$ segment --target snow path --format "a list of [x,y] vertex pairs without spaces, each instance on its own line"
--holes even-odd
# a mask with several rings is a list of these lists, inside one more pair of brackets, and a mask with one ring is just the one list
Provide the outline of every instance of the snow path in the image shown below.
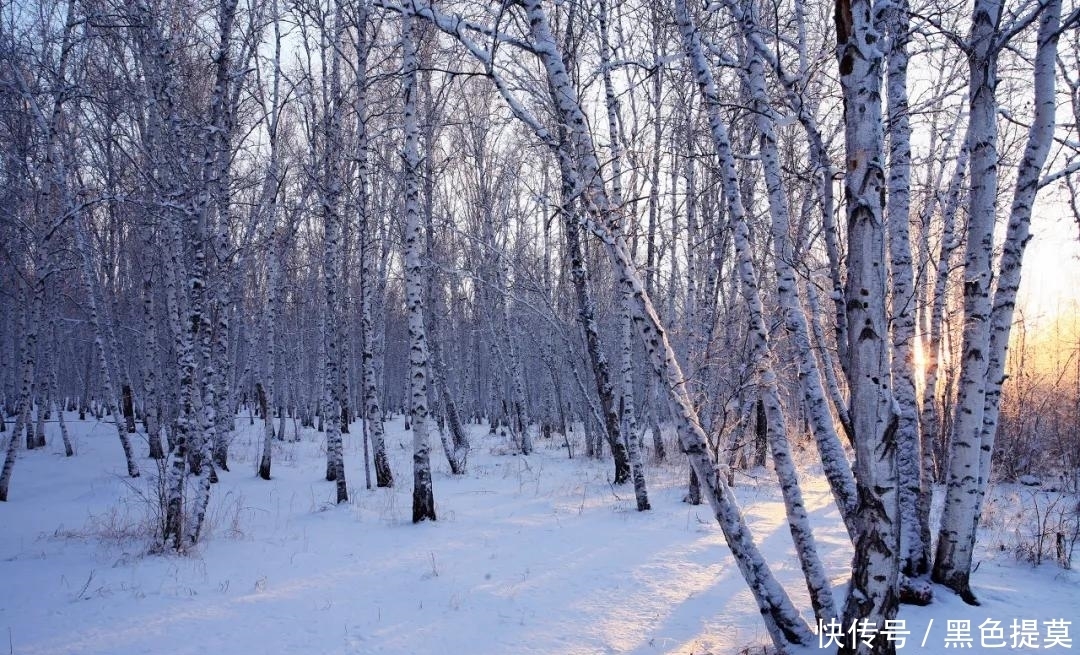
[[[143,555],[145,542],[125,535],[123,527],[144,517],[145,505],[123,477],[123,460],[110,425],[75,422],[78,456],[65,460],[52,439],[46,450],[20,453],[9,503],[0,506],[0,630],[16,655],[187,653],[467,653],[471,654],[728,653],[767,641],[755,608],[707,507],[681,504],[685,472],[680,464],[648,470],[654,511],[634,512],[632,487],[610,488],[608,463],[568,458],[559,444],[540,441],[529,459],[503,454],[502,439],[476,431],[468,475],[454,479],[439,452],[434,481],[439,522],[413,526],[410,517],[409,435],[398,419],[387,426],[392,462],[401,489],[364,490],[357,429],[345,437],[351,503],[334,506],[332,484],[321,480],[326,460],[314,433],[276,450],[272,482],[253,476],[261,426],[241,419],[231,470],[213,490],[210,538],[193,557]],[[939,617],[938,647],[944,636],[944,618],[965,618],[969,608],[979,615],[1020,616],[1026,598],[1031,611],[1051,599],[1051,610],[1080,607],[1077,585],[1045,584],[1062,570],[1019,567],[1010,561],[985,563],[975,579],[987,605],[971,609],[949,597],[931,608],[905,608],[912,623]],[[801,608],[808,604],[773,481],[740,480],[737,493],[770,562]],[[826,565],[838,586],[845,582],[851,550],[821,476],[807,479],[805,493]],[[145,493],[151,475],[133,483]],[[154,464],[139,460],[146,473]]]

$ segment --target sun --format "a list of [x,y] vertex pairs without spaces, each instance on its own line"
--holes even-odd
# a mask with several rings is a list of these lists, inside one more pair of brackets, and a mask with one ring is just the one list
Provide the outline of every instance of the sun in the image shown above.
[[928,363],[926,357],[923,347],[923,339],[920,334],[913,340],[912,357],[915,379],[918,380],[925,380],[926,368]]

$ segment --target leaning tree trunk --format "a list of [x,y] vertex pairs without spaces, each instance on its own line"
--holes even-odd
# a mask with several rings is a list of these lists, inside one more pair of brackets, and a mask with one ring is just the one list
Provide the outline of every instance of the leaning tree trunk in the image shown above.
[[[766,435],[784,500],[789,527],[817,618],[826,621],[836,616],[835,606],[827,576],[818,554],[787,438],[787,422],[781,404],[779,388],[750,241],[750,233],[741,197],[735,156],[720,113],[720,99],[711,70],[704,55],[694,21],[684,0],[678,0],[676,16],[686,55],[701,93],[715,151],[719,159],[721,180],[732,227],[740,285],[749,311],[748,358],[753,364],[761,389],[761,411],[766,417]],[[770,212],[787,212],[779,187],[780,167],[774,131],[766,96],[764,69],[760,56],[751,56],[748,68],[750,92],[755,100],[756,122],[761,144],[760,154],[770,193]],[[750,36],[757,30],[744,18],[743,29]]]
[[[561,213],[563,217],[563,230],[566,243],[566,255],[569,259],[571,280],[573,284],[579,319],[585,339],[586,350],[593,375],[600,404],[600,422],[613,457],[615,467],[613,484],[623,484],[631,478],[631,465],[626,443],[621,437],[621,427],[610,365],[603,348],[595,315],[596,309],[585,264],[584,252],[579,225],[580,218],[576,210],[576,200],[578,193],[574,163],[570,155],[569,135],[561,127],[558,134],[562,144],[557,154],[559,162],[561,179]],[[599,448],[589,450],[598,455]]]
[[[442,414],[449,430],[439,430],[442,445],[453,475],[466,474],[469,443],[460,419],[457,404],[449,388],[448,373],[442,349],[440,315],[437,290],[440,284],[436,266],[427,267],[425,282],[427,309],[425,313],[427,336],[430,349],[430,370],[433,386],[442,406]],[[435,258],[434,231],[434,171],[429,163],[425,163],[424,201],[425,245],[428,258]],[[429,130],[425,141],[430,144],[435,140]]]
[[[430,370],[432,381],[441,403],[449,434],[444,430],[439,431],[442,445],[453,475],[464,475],[467,470],[467,459],[470,446],[461,421],[456,401],[449,388],[448,375],[440,340],[440,328],[435,289],[434,270],[429,270],[427,284],[428,291],[427,334],[430,345]],[[430,213],[427,228],[427,253],[433,253],[432,232]]]
[[7,502],[9,486],[17,456],[19,441],[19,434],[29,421],[28,408],[22,405],[21,401],[16,410],[16,419],[7,445],[3,467],[0,471],[0,502]]
[[[798,43],[799,79],[792,77],[785,69],[780,59],[767,44],[767,37],[761,33],[752,11],[743,11],[734,0],[726,0],[726,5],[746,22],[748,43],[753,52],[771,67],[783,89],[785,100],[795,113],[808,138],[808,155],[816,176],[824,240],[830,277],[836,329],[836,350],[843,369],[847,367],[848,334],[842,283],[838,232],[834,216],[833,171],[826,145],[815,117],[815,106],[801,91],[799,81],[808,75],[805,35],[805,3],[801,0],[795,4],[795,19],[799,24],[801,38]],[[823,444],[819,434],[829,441],[828,431],[835,433],[835,427],[823,426],[817,390],[812,388],[816,377],[818,389],[822,388],[822,368],[824,372],[824,386],[846,434],[850,440],[852,431],[848,410],[833,369],[831,354],[825,347],[820,318],[822,314],[813,285],[808,285],[808,299],[812,310],[807,333],[807,343],[810,331],[814,334],[824,364],[819,368],[813,355],[813,347],[807,351],[799,334],[799,315],[804,326],[808,323],[799,305],[797,287],[782,283],[778,289],[785,316],[796,322],[788,324],[796,336],[796,342],[802,379],[812,387],[804,392],[811,415],[811,423],[820,449]],[[782,278],[793,272],[794,256],[782,255],[776,263],[778,276]],[[843,472],[829,471],[827,466],[826,473],[835,493],[846,485]],[[847,459],[842,456],[836,457],[835,446],[825,442],[821,457],[839,462]],[[846,521],[850,529],[852,521]]]
[[[750,48],[749,85],[755,111],[755,120],[760,139],[761,161],[768,194],[774,266],[777,277],[777,294],[787,327],[793,338],[799,377],[812,434],[818,447],[821,462],[835,501],[850,536],[854,538],[857,532],[855,518],[857,499],[855,480],[831,416],[820,373],[810,340],[806,317],[800,302],[792,247],[789,239],[790,217],[784,192],[772,110],[769,105],[764,72],[764,39],[750,9],[730,3],[731,8],[742,24],[744,35]],[[736,228],[736,245],[740,243],[738,226]],[[829,614],[825,620],[835,617]]]
[[[624,239],[611,231],[618,212],[609,202],[586,118],[550,28],[541,0],[525,0],[524,4],[536,53],[545,67],[559,121],[567,130],[570,148],[574,154],[571,188],[580,193],[587,211],[588,225],[601,239],[634,300],[636,324],[647,352],[657,371],[668,387],[680,439],[692,466],[700,479],[739,568],[754,595],[767,628],[777,646],[783,648],[790,644],[810,644],[813,635],[771,572],[753,541],[730,490],[714,469],[703,430],[686,388],[682,370],[638,274]],[[557,149],[565,156],[567,147]],[[540,127],[541,136],[550,136]]]
[[808,318],[813,338],[813,345],[820,365],[827,394],[842,430],[849,443],[853,443],[854,435],[847,399],[841,385],[841,381],[836,371],[836,367],[821,320],[821,304],[816,285],[811,279],[805,283]]
[[981,437],[982,441],[979,470],[979,487],[975,515],[979,517],[989,481],[1001,402],[1001,388],[1005,378],[1005,364],[1016,299],[1020,284],[1021,268],[1025,249],[1031,237],[1030,228],[1033,207],[1041,185],[1040,176],[1054,139],[1055,119],[1055,63],[1061,18],[1061,0],[1049,0],[1042,14],[1038,34],[1038,46],[1034,64],[1035,98],[1035,115],[1029,130],[1027,144],[1019,168],[999,270],[991,314],[987,387]]
[[611,376],[610,365],[603,350],[595,317],[595,307],[585,266],[580,232],[574,207],[575,193],[572,166],[568,159],[559,161],[563,172],[562,207],[564,237],[567,243],[567,255],[570,260],[570,271],[579,317],[585,337],[587,352],[601,406],[602,426],[614,460],[614,484],[622,484],[631,478],[631,469],[627,447],[621,437],[619,416]]

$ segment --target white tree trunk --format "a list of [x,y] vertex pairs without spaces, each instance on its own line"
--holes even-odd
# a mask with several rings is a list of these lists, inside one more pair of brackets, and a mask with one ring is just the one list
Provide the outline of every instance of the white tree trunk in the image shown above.
[[[150,266],[146,262],[143,274],[142,292],[143,315],[145,320],[143,346],[143,401],[144,423],[148,440],[150,457],[156,460],[164,459],[165,455],[161,440],[160,411],[157,383],[157,371],[159,364],[159,357],[157,337],[157,317],[154,306],[154,291]],[[147,243],[147,255],[151,252],[152,245]]]
[[[635,492],[637,511],[646,511],[650,508],[644,471],[637,435],[637,421],[634,395],[632,297],[627,293],[625,281],[620,280],[617,286],[616,295],[619,308],[620,350],[620,395],[622,438],[626,446]],[[599,0],[600,53],[612,174],[612,201],[617,208],[623,206],[622,174],[622,147],[619,128],[620,116],[619,105],[611,73],[612,48],[610,44],[610,17],[608,0]]]
[[324,338],[325,361],[323,370],[325,378],[324,402],[320,417],[324,425],[327,443],[327,481],[336,481],[336,499],[339,504],[348,500],[343,457],[341,418],[343,404],[341,378],[341,332],[340,321],[341,285],[340,280],[341,266],[340,245],[341,233],[340,198],[342,190],[341,135],[342,96],[340,64],[340,49],[343,43],[343,16],[340,2],[335,2],[330,50],[329,110],[324,117],[323,167],[321,185],[322,212],[324,221],[323,286],[325,295]]
[[375,362],[375,335],[373,309],[377,270],[372,264],[377,251],[373,246],[376,225],[371,210],[370,189],[369,140],[367,130],[367,59],[369,51],[368,16],[368,5],[366,1],[356,3],[355,22],[357,26],[356,97],[356,124],[357,210],[359,217],[361,270],[360,311],[362,347],[361,362],[361,382],[365,424],[372,448],[377,487],[393,487],[393,477],[386,451],[382,409],[380,403]]
[[[65,457],[73,457],[74,451],[64,415],[65,408],[64,403],[59,394],[58,373],[58,361],[54,358],[50,358],[48,376],[49,395],[55,408],[62,438],[65,449]],[[49,320],[51,336],[54,344],[60,344],[57,322],[58,310],[54,300]]]
[[414,481],[412,511],[413,523],[436,519],[430,458],[430,427],[428,423],[428,354],[424,316],[424,277],[422,255],[424,248],[423,234],[419,203],[420,163],[418,142],[419,136],[417,121],[417,73],[416,30],[413,17],[404,15],[402,29],[404,102],[405,252],[405,278],[409,333],[409,406],[413,435],[413,475]]
[[[859,531],[855,544],[852,577],[844,610],[843,625],[865,620],[877,626],[895,618],[898,608],[899,528],[896,447],[897,412],[890,379],[889,340],[886,312],[885,199],[884,152],[881,98],[882,36],[874,30],[871,0],[836,0],[837,53],[844,102],[846,170],[845,182],[848,246],[846,300],[849,345],[847,370],[856,459],[855,468],[859,501],[857,516]],[[894,643],[876,639],[872,648],[861,641],[841,648],[841,652],[884,653],[893,651]]]
[[[269,107],[264,106],[268,121],[269,159],[260,199],[262,213],[273,227],[270,235],[266,279],[266,305],[262,313],[266,360],[263,369],[265,384],[256,384],[257,395],[264,421],[264,441],[258,469],[259,477],[268,481],[271,475],[273,439],[284,440],[284,420],[285,410],[282,404],[274,402],[276,393],[280,394],[279,375],[279,331],[282,290],[282,258],[286,240],[286,226],[279,225],[278,205],[279,187],[281,183],[279,133],[279,125],[282,39],[279,2],[272,0],[272,16],[274,35],[274,54]],[[276,436],[273,424],[273,409],[276,403],[281,414],[278,432]]]
[[933,580],[952,589],[970,604],[977,602],[969,586],[977,515],[981,439],[985,402],[989,350],[992,279],[991,262],[998,187],[997,101],[996,96],[998,47],[997,30],[1002,10],[1003,0],[976,0],[973,11],[969,58],[970,73],[968,142],[970,146],[971,187],[969,195],[967,236],[964,270],[964,321],[960,375],[952,433],[946,496],[932,576]]
[[841,380],[837,374],[836,367],[820,318],[823,316],[816,284],[809,279],[805,285],[808,314],[807,316],[813,337],[813,343],[823,376],[827,395],[831,402],[831,406],[849,443],[853,443],[854,438],[847,398],[841,386]]
[[894,394],[899,410],[896,435],[899,488],[901,583],[901,600],[918,604],[930,603],[933,591],[926,580],[930,568],[929,509],[919,506],[929,500],[922,474],[922,456],[915,382],[916,295],[910,238],[911,133],[907,93],[908,49],[910,25],[908,0],[897,0],[878,12],[878,31],[889,36],[890,45],[886,58],[886,91],[888,107],[888,159],[886,223],[888,233],[890,288],[890,320],[893,352],[891,366]]
[[507,349],[507,364],[512,390],[511,427],[516,436],[522,455],[530,455],[533,449],[530,431],[530,422],[520,356],[516,342],[516,335],[511,323],[512,309],[512,278],[508,261],[504,259],[500,277],[506,285],[502,290],[503,296],[500,303],[501,315],[496,319],[501,321]]
[[600,406],[599,419],[614,460],[614,484],[621,484],[630,479],[632,472],[626,443],[622,438],[610,365],[603,349],[595,316],[596,309],[586,271],[579,224],[580,219],[576,209],[576,173],[570,157],[570,149],[565,130],[559,130],[565,146],[557,153],[562,181],[561,214],[563,218],[563,231],[566,242],[566,250],[579,318],[586,344],[586,350],[593,374]]

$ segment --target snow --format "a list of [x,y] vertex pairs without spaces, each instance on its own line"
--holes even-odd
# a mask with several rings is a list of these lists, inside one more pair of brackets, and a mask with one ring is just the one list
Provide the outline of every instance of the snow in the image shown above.
[[[0,505],[0,634],[15,655],[242,653],[460,653],[481,654],[688,653],[721,655],[767,644],[766,632],[707,505],[691,507],[680,502],[687,474],[684,462],[647,467],[653,511],[635,512],[632,486],[611,487],[611,463],[567,458],[561,439],[539,440],[529,458],[507,454],[505,437],[488,436],[486,427],[470,426],[473,443],[468,475],[452,478],[441,452],[433,460],[438,523],[410,524],[410,436],[399,418],[387,424],[388,449],[400,488],[364,490],[359,424],[343,436],[351,502],[336,507],[334,484],[323,481],[325,455],[319,434],[306,430],[300,443],[276,443],[271,482],[255,477],[262,426],[238,418],[231,465],[212,492],[208,534],[198,551],[187,557],[148,554],[139,524],[152,519],[153,460],[139,459],[145,477],[129,481],[113,426],[69,416],[78,455],[66,459],[52,423],[48,448],[20,453],[11,488],[11,501]],[[930,607],[901,609],[911,634],[903,652],[943,652],[947,620],[969,620],[975,646],[968,653],[1003,652],[979,647],[979,626],[987,618],[1000,620],[1008,643],[1012,619],[1045,621],[1057,618],[1074,621],[1070,636],[1080,637],[1080,576],[1050,563],[1034,569],[1006,552],[981,550],[973,584],[984,605],[971,608],[940,587]],[[758,478],[737,477],[736,494],[775,573],[813,624],[775,482],[763,471]],[[804,492],[822,557],[840,602],[852,551],[822,475],[804,475]],[[931,619],[931,632],[925,648],[918,646]]]

